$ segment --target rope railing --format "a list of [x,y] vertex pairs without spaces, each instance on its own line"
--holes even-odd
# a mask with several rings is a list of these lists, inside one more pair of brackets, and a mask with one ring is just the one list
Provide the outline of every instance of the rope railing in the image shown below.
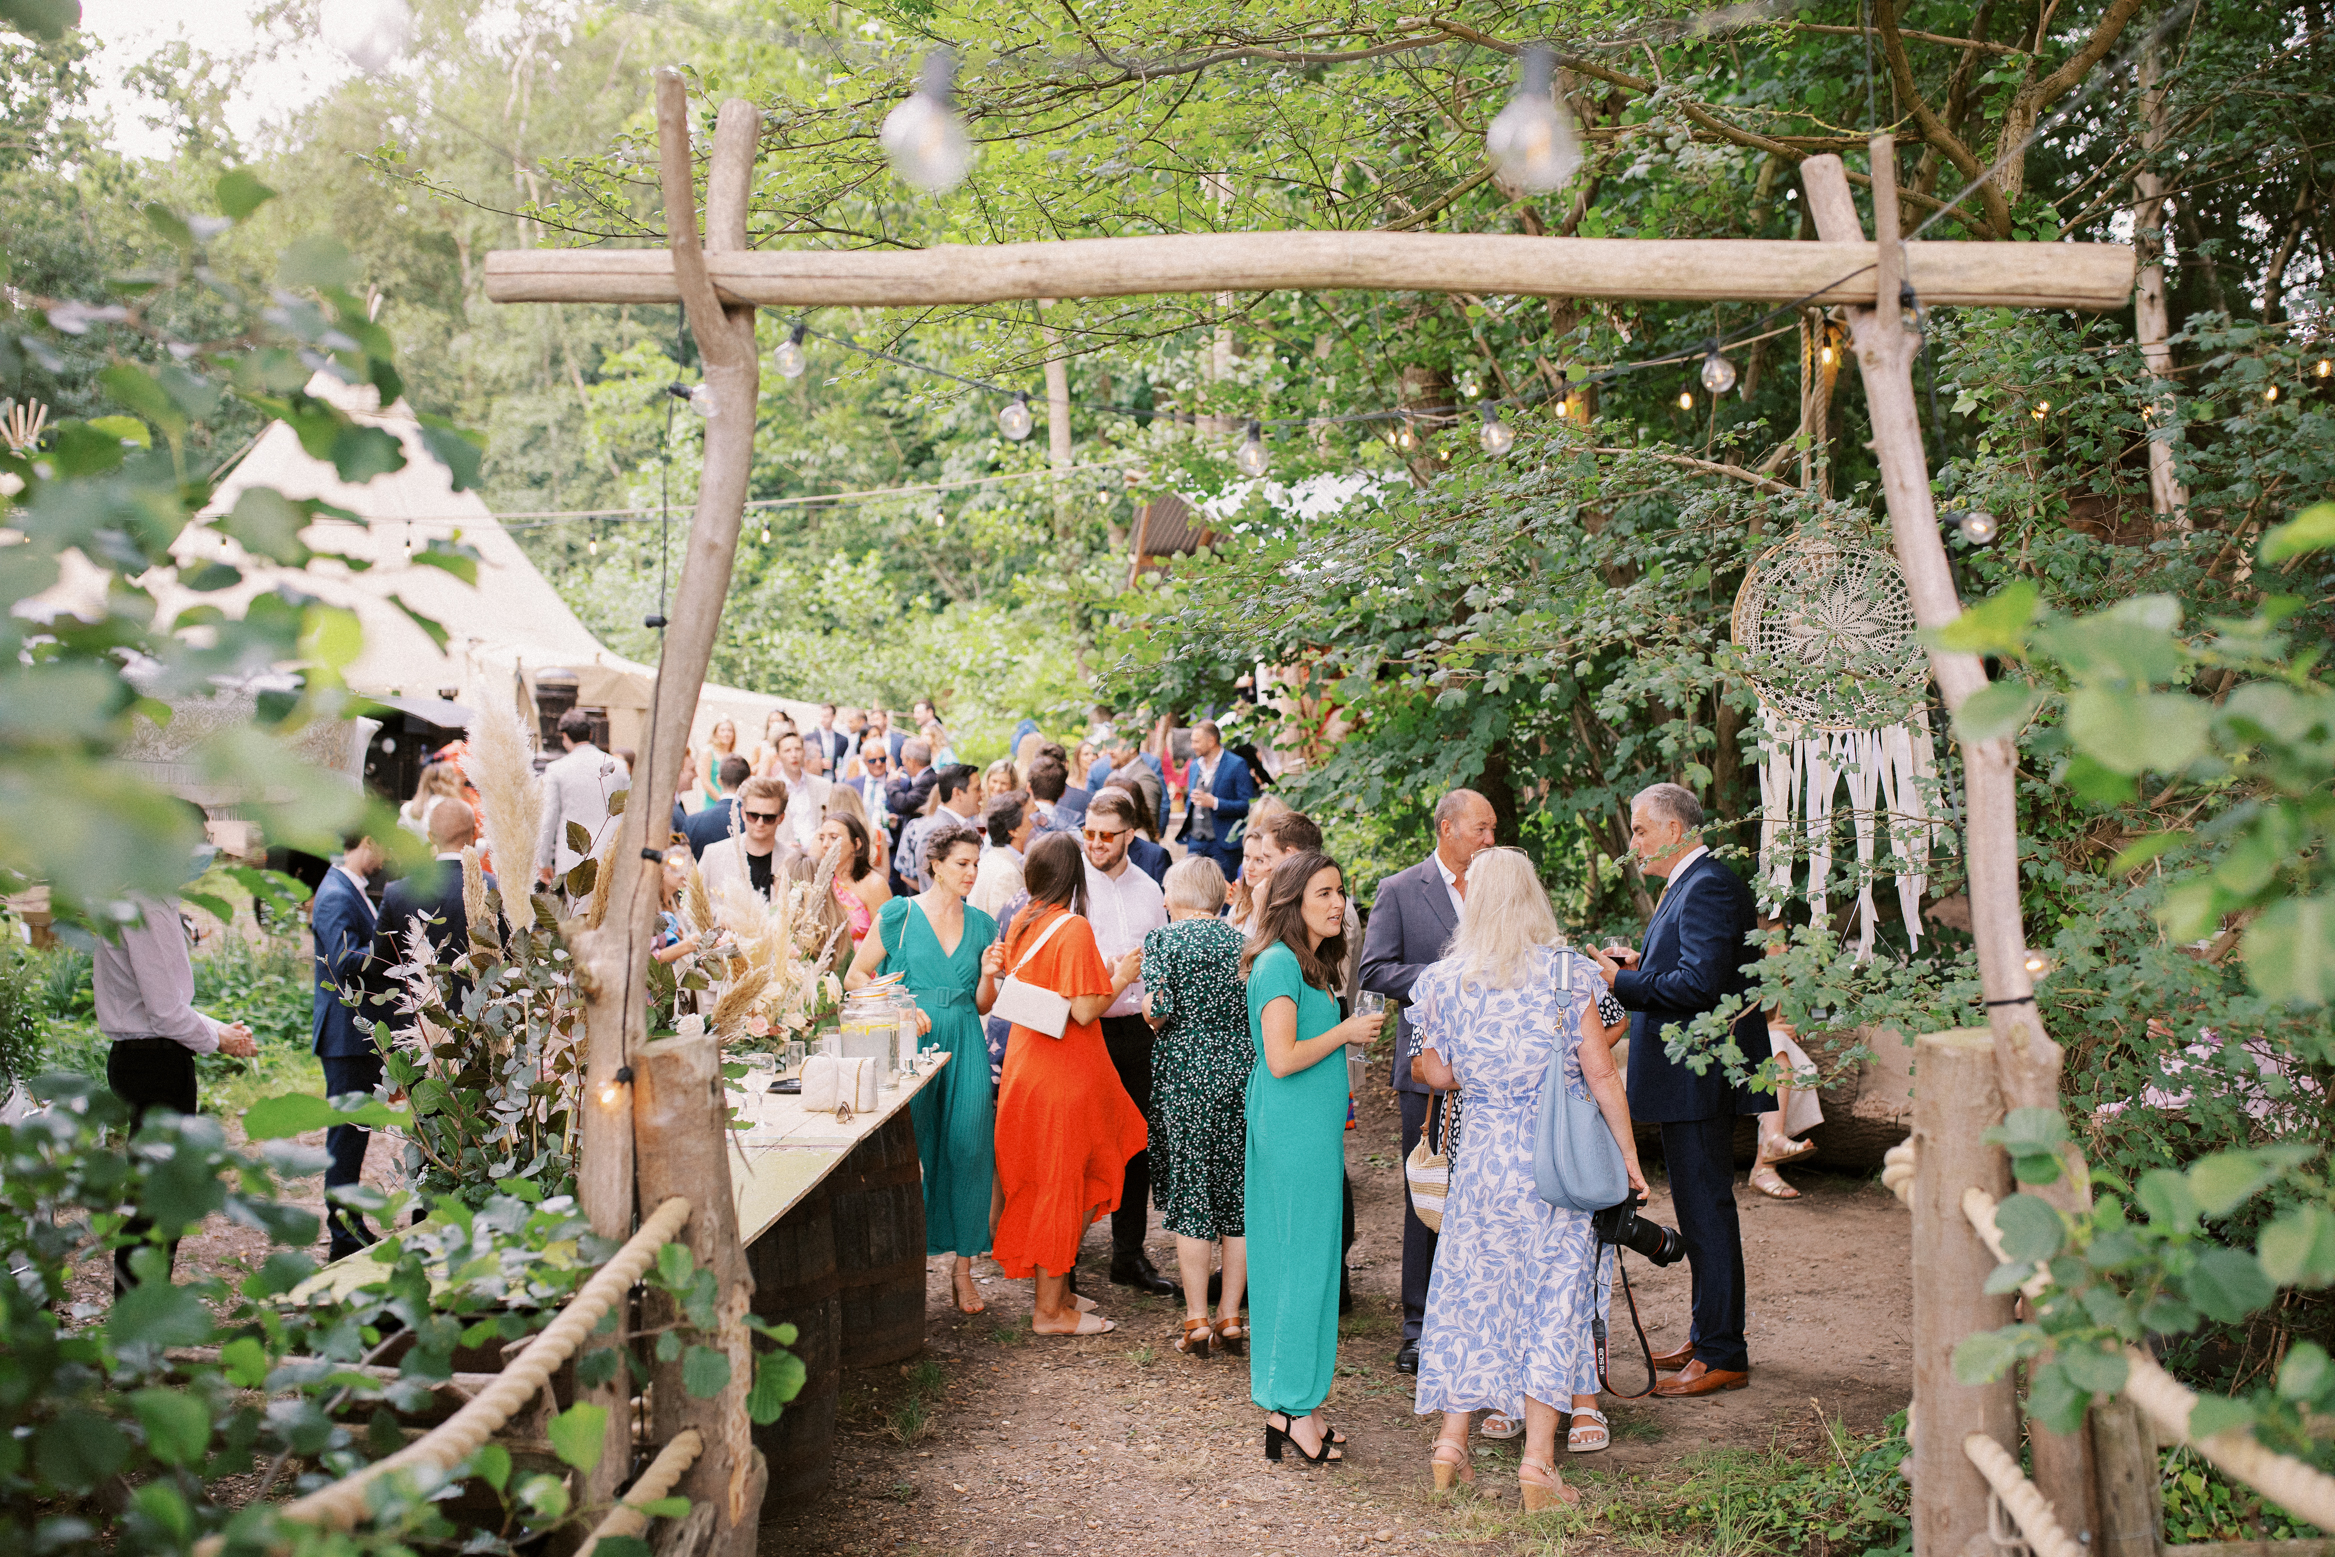
[[2034,1557],[2087,1557],[2086,1549],[2065,1533],[2043,1493],[2022,1472],[2015,1458],[2000,1444],[1984,1433],[1971,1433],[1964,1438],[1963,1451],[1984,1478],[2003,1507],[2017,1523]]
[[[341,1531],[353,1529],[366,1513],[366,1489],[384,1476],[425,1467],[442,1473],[471,1455],[547,1384],[552,1373],[567,1360],[687,1223],[691,1208],[687,1198],[675,1196],[662,1202],[611,1260],[586,1282],[552,1321],[497,1377],[449,1418],[405,1448],[284,1507],[284,1518]],[[217,1536],[197,1545],[195,1557],[218,1557],[225,1539]]]
[[685,1429],[660,1451],[636,1482],[582,1544],[573,1557],[591,1557],[604,1539],[638,1536],[646,1531],[651,1519],[642,1509],[667,1495],[702,1452],[702,1440],[696,1429]]

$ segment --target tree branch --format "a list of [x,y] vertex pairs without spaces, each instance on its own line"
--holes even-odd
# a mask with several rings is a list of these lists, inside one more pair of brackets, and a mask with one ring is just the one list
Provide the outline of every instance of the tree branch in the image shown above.
[[1899,97],[1909,106],[1916,125],[1925,141],[1950,160],[1969,182],[1976,186],[1990,236],[1999,240],[2011,236],[2010,206],[1974,153],[1943,122],[1918,90],[1897,24],[1895,0],[1874,0],[1873,14],[1882,42],[1884,56]]
[[[1916,31],[1901,32],[1902,37],[1968,50],[1976,50],[2017,57],[2026,55],[2029,51],[2017,47],[1976,38],[1955,37]],[[1786,21],[1781,24],[1804,32],[1861,37],[1868,35],[1868,30],[1849,26],[1819,24],[1795,21]]]
[[2112,0],[2084,47],[2048,75],[2019,94],[2037,115],[2074,88],[2116,43],[2133,15],[2139,10],[2142,0]]

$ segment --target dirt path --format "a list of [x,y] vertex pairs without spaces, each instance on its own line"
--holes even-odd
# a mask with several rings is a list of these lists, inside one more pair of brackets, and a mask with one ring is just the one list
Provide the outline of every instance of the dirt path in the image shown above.
[[[1330,1415],[1349,1436],[1348,1463],[1331,1472],[1265,1462],[1244,1359],[1187,1360],[1167,1347],[1181,1307],[1107,1284],[1108,1227],[1097,1226],[1082,1252],[1082,1286],[1122,1328],[1110,1336],[1071,1341],[1030,1335],[1030,1284],[1005,1280],[984,1260],[986,1315],[959,1316],[940,1261],[928,1281],[929,1351],[914,1363],[846,1376],[833,1489],[805,1508],[768,1510],[760,1557],[968,1557],[974,1553],[1253,1554],[1298,1557],[1363,1549],[1541,1552],[1557,1527],[1579,1530],[1562,1545],[1568,1555],[1646,1549],[1601,1534],[1595,1520],[1518,1522],[1512,1449],[1479,1449],[1479,1497],[1436,1501],[1425,1470],[1434,1424],[1411,1413],[1411,1380],[1392,1367],[1399,1331],[1400,1200],[1393,1093],[1380,1088],[1347,1141],[1360,1229],[1353,1256],[1356,1309],[1345,1321]],[[1774,1203],[1738,1185],[1745,1232],[1754,1377],[1749,1389],[1703,1400],[1614,1405],[1615,1448],[1565,1467],[1595,1506],[1600,1481],[1665,1475],[1685,1451],[1723,1445],[1829,1454],[1817,1412],[1862,1432],[1880,1427],[1908,1398],[1909,1220],[1877,1185],[1802,1172],[1800,1203]],[[1685,1337],[1687,1268],[1655,1271],[1631,1257],[1641,1309],[1658,1352]],[[1172,1269],[1172,1241],[1159,1235],[1151,1248],[1162,1270]],[[1674,1223],[1660,1178],[1650,1214]]]

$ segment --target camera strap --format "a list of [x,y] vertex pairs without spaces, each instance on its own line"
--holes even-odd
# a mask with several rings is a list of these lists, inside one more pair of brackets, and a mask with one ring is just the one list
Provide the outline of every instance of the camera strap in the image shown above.
[[[1659,1381],[1648,1339],[1638,1313],[1620,1247],[1615,1247],[1616,1263],[1632,1325],[1645,1360],[1648,1382],[1646,1388],[1633,1394],[1619,1391],[1609,1379],[1608,1334],[1605,1319],[1593,1309],[1591,1323],[1597,1380],[1603,1391],[1622,1401],[1650,1397]],[[1601,1273],[1604,1248],[1609,1246],[1599,1241],[1595,1272]]]

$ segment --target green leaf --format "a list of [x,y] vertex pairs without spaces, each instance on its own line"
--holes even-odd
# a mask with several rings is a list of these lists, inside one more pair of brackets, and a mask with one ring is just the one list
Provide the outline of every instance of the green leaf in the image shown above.
[[797,1396],[807,1379],[807,1368],[802,1359],[790,1352],[780,1351],[763,1354],[757,1360],[753,1384],[746,1401],[749,1418],[758,1425],[766,1425],[777,1420],[786,1404]]
[[2266,532],[2259,547],[2263,563],[2276,563],[2307,552],[2335,546],[2335,503],[2320,503],[2305,510],[2293,519]]
[[237,222],[247,219],[262,205],[277,194],[248,169],[233,169],[222,175],[215,185],[215,196],[223,214]]
[[2144,771],[2177,772],[2205,752],[2212,715],[2210,704],[2186,694],[2134,693],[2087,686],[2069,695],[2066,728],[2080,751],[2114,773],[2133,776]]
[[2126,845],[2111,864],[2111,872],[2120,874],[2132,872],[2153,861],[2181,843],[2188,841],[2192,834],[2186,830],[2176,830],[2142,836]]
[[406,461],[402,446],[395,436],[378,427],[352,424],[344,427],[333,438],[330,448],[330,458],[340,479],[348,484],[361,486],[382,475],[394,473],[404,468]]
[[211,1427],[209,1412],[201,1398],[190,1391],[148,1387],[129,1396],[130,1407],[145,1431],[148,1449],[155,1459],[169,1465],[190,1466],[199,1464],[210,1443]]
[[405,602],[397,594],[390,594],[389,601],[418,628],[426,634],[440,651],[444,651],[449,641],[449,633],[438,621],[419,612]]
[[2322,1203],[2307,1203],[2283,1211],[2264,1228],[2258,1238],[2258,1256],[2267,1276],[2278,1285],[2320,1288],[2335,1284],[2335,1211]]
[[1975,1333],[1964,1338],[1954,1349],[1952,1367],[1955,1380],[1968,1388],[1991,1382],[2011,1366],[2025,1352],[2018,1326],[2010,1329]]
[[553,1418],[549,1426],[549,1438],[555,1452],[562,1461],[580,1471],[588,1473],[597,1465],[604,1452],[608,1412],[605,1407],[586,1403],[577,1403]]
[[2081,1427],[2085,1412],[2090,1404],[2090,1395],[2071,1378],[2062,1360],[2056,1358],[2030,1368],[2026,1406],[2029,1416],[2053,1431],[2063,1434],[2073,1433]]
[[[572,1504],[567,1487],[560,1478],[547,1474],[535,1474],[520,1485],[517,1496],[528,1517],[536,1522],[548,1522],[564,1517]],[[577,1406],[570,1410],[600,1409]]]
[[2241,1150],[2216,1153],[2195,1162],[2187,1171],[2191,1190],[2206,1216],[2222,1217],[2279,1177],[2276,1167],[2257,1154]]
[[2246,972],[2255,989],[2266,999],[2322,1004],[2335,1000],[2335,894],[2304,898],[2287,897],[2266,909],[2245,929],[2243,941]]
[[311,555],[300,534],[312,521],[310,510],[273,489],[254,486],[242,491],[228,517],[212,520],[214,527],[231,536],[250,553],[268,558],[289,567],[304,567]]
[[2309,1403],[2335,1388],[2335,1363],[2324,1348],[2314,1341],[2302,1338],[2294,1343],[2280,1366],[2277,1378],[2278,1393],[2283,1399]]
[[113,1304],[105,1329],[114,1345],[194,1346],[206,1343],[214,1334],[210,1311],[194,1293],[166,1282],[148,1281],[139,1283]]
[[2063,775],[2064,783],[2084,800],[2094,805],[2109,806],[2128,804],[2137,798],[2137,784],[2133,778],[2116,773],[2087,754],[2078,753],[2069,762]]
[[338,1113],[325,1098],[307,1094],[289,1093],[261,1099],[244,1111],[243,1120],[246,1136],[255,1141],[287,1138],[342,1123]]
[[2059,1253],[2065,1242],[2066,1226],[2057,1210],[2038,1197],[2021,1193],[2005,1198],[1996,1209],[1996,1225],[2001,1234],[2005,1254],[2010,1260],[2032,1262],[2048,1260]]
[[474,547],[438,538],[431,540],[408,560],[414,565],[434,567],[446,572],[466,583],[475,586],[480,555]]
[[529,1180],[514,1178],[504,1178],[496,1180],[496,1187],[503,1193],[529,1204],[539,1204],[544,1197],[541,1188]]
[[676,1496],[656,1499],[636,1506],[646,1517],[674,1519],[686,1516],[692,1506],[689,1498]]
[[2061,1348],[2055,1359],[2076,1388],[2092,1395],[2112,1395],[2123,1389],[2129,1374],[2129,1363],[2120,1350],[2097,1346],[2077,1344]]
[[[679,1242],[668,1242],[659,1249],[657,1257],[657,1272],[660,1283],[671,1290],[682,1290],[687,1286],[696,1269],[692,1252],[687,1245]],[[570,822],[569,826],[581,833],[581,828]]]
[[90,1410],[75,1410],[62,1413],[40,1426],[34,1438],[34,1458],[41,1478],[67,1491],[85,1492],[122,1469],[130,1457],[132,1445],[113,1420]]
[[570,869],[564,878],[564,886],[571,899],[582,898],[591,892],[598,877],[598,859],[587,857]]
[[288,289],[331,289],[351,287],[359,278],[357,269],[346,249],[330,237],[317,236],[297,240],[283,252],[278,269],[278,283]]
[[2043,694],[2026,682],[2014,678],[1990,684],[1968,698],[1954,716],[1953,727],[1957,735],[1966,740],[1980,741],[2013,735],[2025,725],[2042,701]]
[[1977,606],[1968,609],[1956,621],[1922,634],[1924,641],[1944,649],[1966,653],[2018,657],[2024,653],[2027,633],[2037,614],[2040,590],[2032,580],[2020,580]]
[[2188,1296],[2207,1317],[2226,1323],[2237,1323],[2272,1302],[2277,1292],[2255,1255],[2234,1249],[2216,1247],[2201,1250],[2185,1284]]
[[505,1489],[512,1467],[512,1461],[508,1450],[502,1445],[490,1442],[480,1447],[472,1457],[474,1472],[499,1493]]
[[151,372],[137,365],[121,361],[108,367],[99,374],[100,381],[113,399],[174,437],[184,433],[188,424],[187,417]]
[[596,1556],[603,1554],[607,1557],[652,1557],[653,1550],[643,1538],[635,1536],[604,1537],[594,1549]]
[[683,1386],[691,1398],[706,1399],[719,1394],[729,1383],[732,1372],[731,1360],[725,1352],[705,1345],[691,1345],[683,1360]]
[[103,416],[89,419],[87,425],[96,430],[113,436],[142,449],[151,449],[152,442],[150,431],[144,422],[135,417],[125,416]]
[[229,1382],[243,1388],[258,1388],[263,1384],[270,1370],[267,1352],[256,1339],[246,1336],[229,1341],[221,1350],[222,1369]]
[[161,1526],[182,1544],[190,1540],[194,1533],[194,1523],[191,1511],[178,1487],[170,1481],[156,1479],[141,1486],[132,1494],[133,1501],[140,1512]]
[[2201,1392],[2191,1414],[2188,1426],[2188,1436],[2193,1441],[2209,1438],[2228,1431],[2251,1431],[2256,1419],[2253,1408],[2246,1403],[2213,1393]]
[[475,489],[479,485],[483,462],[484,436],[456,428],[444,418],[424,413],[420,418],[420,437],[427,451],[448,470],[453,490],[458,492]]
[[2159,1168],[2143,1172],[2135,1190],[2136,1202],[2161,1230],[2177,1232],[2194,1231],[2204,1213],[2194,1193],[2188,1176],[2179,1170]]
[[0,0],[0,21],[19,33],[45,41],[55,41],[62,38],[66,32],[81,25],[81,9],[79,0]]

